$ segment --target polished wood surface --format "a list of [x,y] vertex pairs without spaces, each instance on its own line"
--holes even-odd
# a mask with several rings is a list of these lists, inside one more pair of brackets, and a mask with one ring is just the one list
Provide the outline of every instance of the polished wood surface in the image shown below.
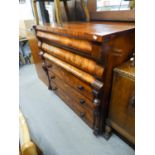
[[33,58],[33,59],[37,73],[38,77],[47,85],[48,85],[48,82],[47,77],[45,73],[42,68],[42,61],[39,55],[40,50],[38,46],[38,41],[34,32],[33,31],[32,27],[34,23],[31,21],[27,20],[26,22],[25,20],[26,30],[27,28],[26,34],[29,44]]
[[93,87],[97,89],[101,89],[103,87],[103,83],[96,79],[94,77],[87,73],[81,70],[80,70],[77,68],[68,64],[68,63],[62,61],[46,53],[44,53],[43,57],[53,62],[57,65],[61,67],[74,75],[84,81],[89,84]]
[[43,50],[59,59],[64,61],[80,69],[93,75],[94,76],[101,78],[103,76],[104,68],[96,63],[95,61],[91,60],[73,53],[66,50],[64,50],[60,48],[53,46],[50,45],[45,43],[41,43],[43,44],[40,44],[40,48]]
[[[92,101],[94,97],[92,91],[93,93],[93,88],[91,87],[87,84],[78,78],[74,76],[70,73],[66,71],[60,67],[56,65],[55,64],[50,62],[47,59],[46,62],[47,66],[50,66],[48,69],[48,71],[52,74],[54,75],[50,76],[50,78],[53,78],[57,76],[61,79],[66,83],[75,89],[76,89],[76,91],[80,93]],[[52,68],[51,66],[52,65]]]
[[130,142],[134,144],[135,142],[135,70],[134,72],[135,68],[130,60],[122,65],[114,69],[114,74],[113,83],[111,100],[109,112],[107,120],[107,124],[108,126],[113,128],[123,136]]
[[21,111],[19,111],[19,115],[20,131],[20,137],[21,135],[20,139],[20,143],[21,147],[20,145],[21,148],[20,148],[22,155],[39,155],[37,151],[37,148],[35,144],[31,141],[29,132],[27,124],[25,119]]
[[[134,43],[134,29],[131,31],[126,31],[121,34],[116,34],[115,37],[108,41],[107,43],[103,44],[103,48],[104,50],[103,52],[105,65],[104,80],[104,86],[103,90],[104,92],[102,98],[103,102],[102,106],[102,110],[103,119],[105,119],[107,117],[108,113],[108,109],[110,101],[110,96],[112,84],[112,81],[113,69],[117,66],[128,60],[134,51],[135,46]],[[104,123],[102,124],[101,122],[101,126],[104,126]],[[103,122],[105,122],[106,121],[101,121]]]
[[57,23],[60,24],[62,24],[61,9],[60,4],[60,0],[54,0],[54,3],[56,14]]
[[120,65],[120,66],[115,68],[114,71],[118,73],[120,73],[120,75],[130,78],[134,80],[135,80],[135,72],[134,59],[132,56],[129,61]]
[[32,2],[32,6],[34,13],[35,20],[37,25],[39,24],[39,18],[37,9],[37,5],[36,2],[38,1],[35,0],[30,1]]
[[[44,42],[48,43],[48,44],[62,48],[74,52],[83,56],[83,55],[88,57],[89,58],[96,60],[101,63],[102,63],[102,51],[101,44],[99,44],[95,42],[91,42],[86,40],[74,38],[66,36],[59,35],[57,34],[44,32],[40,31],[36,31],[37,36],[39,39],[40,40],[44,40]],[[39,44],[40,46],[40,43]]]
[[[53,88],[54,92],[56,92],[60,98],[62,98],[67,104],[68,105],[77,113],[80,117],[81,118],[85,121],[86,121],[89,126],[92,127],[93,123],[93,113],[91,109],[90,111],[90,104],[94,105],[92,104],[94,103],[90,103],[90,101],[86,98],[84,97],[80,94],[76,92],[73,88],[66,84],[60,79],[57,77],[53,79],[52,78],[51,84]],[[84,100],[85,102],[83,103],[79,101]],[[72,94],[72,96],[69,95]],[[69,91],[66,91],[67,90]]]
[[48,85],[47,77],[45,73],[42,68],[42,62],[40,57],[38,53],[39,53],[40,50],[37,45],[37,41],[36,37],[32,34],[33,35],[29,36],[29,44],[32,51],[32,54],[35,65],[35,67],[37,71],[37,73],[40,79],[47,85]]
[[64,23],[63,26],[61,26],[55,23],[51,24],[47,24],[43,26],[39,25],[36,28],[36,30],[48,32],[54,33],[67,36],[79,38],[92,41],[101,42],[105,41],[107,38],[113,34],[117,33],[117,34],[122,32],[125,31],[131,30],[134,28],[134,24],[129,24],[124,23],[120,24],[113,22],[75,22],[72,22],[68,23]]
[[26,143],[30,141],[30,137],[28,127],[25,119],[21,111],[19,111],[19,116],[20,128],[21,138],[20,136],[21,141],[20,139],[20,143],[22,146],[25,142]]
[[[60,88],[58,87],[62,88],[62,86],[64,90],[67,89],[68,94],[72,94],[71,98],[75,100],[79,106],[84,107],[82,108],[87,109],[88,112],[92,113],[92,108],[93,110],[94,106],[93,102],[86,97],[81,94],[82,93],[77,92],[74,88],[63,81],[62,80],[63,78],[62,77],[60,78],[57,76],[56,76],[53,78],[53,73],[49,72],[49,76],[51,76],[52,77],[51,80],[51,84],[54,83],[59,86],[57,87]],[[54,90],[56,89],[58,88],[54,88]]]
[[55,43],[58,43],[62,45],[69,46],[73,48],[81,50],[89,54],[90,52],[91,54],[92,48],[92,44],[88,41],[76,39],[67,37],[54,34],[42,32],[40,31],[37,32],[37,37],[44,39],[46,39]]
[[[72,22],[70,23],[65,23],[61,26],[56,24],[51,24],[39,25],[35,27],[37,37],[39,42],[39,46],[41,51],[41,56],[44,69],[49,80],[49,89],[53,90],[53,86],[50,85],[52,80],[54,84],[54,79],[59,78],[61,82],[59,87],[67,85],[69,89],[65,89],[61,88],[58,95],[69,105],[74,107],[75,102],[68,99],[65,99],[64,94],[68,94],[69,99],[76,95],[68,92],[70,87],[77,93],[90,100],[93,105],[90,109],[93,114],[93,121],[91,125],[93,129],[94,134],[97,135],[102,134],[106,132],[106,120],[108,116],[109,107],[112,84],[113,70],[114,68],[129,59],[133,52],[135,47],[134,42],[134,36],[135,32],[133,23],[109,22],[89,22],[85,23],[81,22]],[[77,89],[78,84],[82,85],[78,88],[85,88],[83,92]],[[53,77],[57,77],[53,79]]]
[[[86,84],[81,81],[81,80],[77,78],[72,78],[75,77],[60,67],[50,61],[49,61],[45,59],[44,61],[45,65],[46,66],[48,71],[48,75],[50,82],[49,88],[54,91],[58,88],[64,87],[62,88],[65,94],[66,92],[68,96],[71,99],[72,103],[69,103],[69,106],[71,106],[73,110],[74,104],[79,104],[84,108],[86,112],[83,112],[77,113],[80,117],[84,118],[88,118],[83,116],[87,115],[86,116],[90,113],[92,118],[93,115],[93,119],[84,119],[88,125],[94,129],[94,133],[97,134],[98,132],[99,120],[98,113],[100,104],[100,100],[96,98],[98,97],[98,91],[91,88]],[[58,94],[66,103],[66,98],[64,98],[63,94],[59,89]],[[83,84],[82,85],[77,85],[75,84],[79,84],[79,82]],[[53,85],[53,83],[57,83],[57,86]],[[84,90],[86,87],[86,90],[90,89],[89,91],[89,92]],[[91,96],[92,97],[90,101],[90,98],[87,96]],[[78,91],[76,86],[78,86],[79,91]],[[84,87],[81,90],[81,86]],[[72,101],[75,100],[76,102],[76,103]],[[91,93],[90,91],[91,89],[92,91]],[[70,76],[70,80],[69,78]],[[59,79],[61,80],[58,80]],[[71,81],[68,81],[69,80]],[[57,87],[58,86],[60,87]],[[92,93],[92,96],[91,94]],[[76,109],[75,110],[76,112]],[[87,121],[88,120],[90,121]]]

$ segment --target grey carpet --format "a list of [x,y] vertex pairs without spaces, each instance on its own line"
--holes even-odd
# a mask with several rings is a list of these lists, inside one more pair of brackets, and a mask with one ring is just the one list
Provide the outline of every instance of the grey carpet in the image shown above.
[[117,136],[113,134],[111,138],[107,141],[101,137],[96,137],[92,134],[92,130],[68,107],[65,103],[52,92],[48,90],[45,84],[37,77],[34,65],[26,65],[20,68],[20,79],[19,83],[20,87],[20,98],[19,98],[21,110],[25,116],[28,123],[30,132],[32,139],[41,149],[44,153],[44,155],[134,155],[135,151]]

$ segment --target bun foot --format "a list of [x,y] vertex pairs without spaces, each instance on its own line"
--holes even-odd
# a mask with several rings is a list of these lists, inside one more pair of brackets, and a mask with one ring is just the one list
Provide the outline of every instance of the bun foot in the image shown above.
[[50,86],[47,87],[49,88],[47,89],[52,90],[52,87]]
[[112,128],[110,126],[106,125],[105,127],[105,131],[103,135],[103,136],[107,141],[111,136],[112,132]]
[[95,128],[93,132],[93,133],[95,136],[99,136],[99,129],[97,128]]

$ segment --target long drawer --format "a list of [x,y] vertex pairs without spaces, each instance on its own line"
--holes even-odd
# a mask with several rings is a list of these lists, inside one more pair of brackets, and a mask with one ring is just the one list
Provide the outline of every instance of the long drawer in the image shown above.
[[42,56],[43,58],[48,60],[53,63],[59,66],[70,73],[78,78],[84,82],[85,82],[94,88],[94,89],[99,90],[102,88],[103,88],[103,83],[97,79],[93,76],[89,74],[88,73],[81,70],[61,60],[47,53],[43,53],[42,51]]
[[50,78],[53,78],[53,76],[58,76],[60,78],[69,85],[75,89],[75,90],[91,100],[93,100],[94,96],[93,98],[93,92],[92,94],[93,89],[88,85],[68,72],[58,66],[51,62],[47,60],[46,61],[48,67],[49,65],[48,71],[49,69],[50,74]]
[[69,64],[78,68],[81,70],[82,70],[96,77],[101,78],[102,78],[104,72],[104,68],[100,65],[94,61],[84,57],[78,55],[71,52],[67,50],[62,49],[43,42],[39,42],[39,46],[42,50],[59,59],[63,61],[68,63]]
[[80,52],[78,53],[82,53],[91,57],[95,59],[100,61],[101,59],[101,52],[102,54],[101,47],[101,43],[99,46],[99,43],[95,43],[90,41],[79,39],[68,37],[51,33],[39,31],[37,31],[37,37],[40,39],[42,39],[50,41],[50,43],[54,43],[56,46],[56,44],[75,50]]
[[77,92],[71,87],[65,83],[60,79],[57,77],[55,77],[55,78],[51,80],[51,84],[52,88],[59,97],[77,113],[80,117],[81,118],[91,127],[93,127],[93,118],[94,120],[93,113],[93,108],[90,106],[94,104],[92,103],[86,98]]
[[70,93],[68,94],[78,102],[78,104],[79,104],[88,109],[88,111],[91,111],[95,107],[92,101],[92,100],[89,99],[80,93],[78,92],[72,87],[63,81],[62,78],[57,77],[59,76],[53,75],[53,73],[49,72],[49,76],[53,78],[49,79],[52,81],[50,82],[54,82],[59,84],[58,85],[60,85],[59,83],[62,83],[61,84],[62,86],[59,87],[65,87],[63,88],[64,90],[65,91]]

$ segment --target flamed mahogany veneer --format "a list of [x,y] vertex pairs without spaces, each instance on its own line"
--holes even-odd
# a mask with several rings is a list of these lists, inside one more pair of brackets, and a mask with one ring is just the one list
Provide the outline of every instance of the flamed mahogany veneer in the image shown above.
[[48,87],[56,93],[73,111],[93,129],[95,135],[103,134],[105,130],[106,120],[108,114],[108,110],[111,91],[112,82],[112,78],[113,68],[117,66],[127,60],[134,51],[134,23],[110,22],[71,22],[69,23],[65,23],[61,26],[57,24],[51,24],[39,25],[35,27],[36,35],[38,39],[38,46],[40,50],[41,61],[38,63],[42,63],[42,70],[46,72],[48,83]]

